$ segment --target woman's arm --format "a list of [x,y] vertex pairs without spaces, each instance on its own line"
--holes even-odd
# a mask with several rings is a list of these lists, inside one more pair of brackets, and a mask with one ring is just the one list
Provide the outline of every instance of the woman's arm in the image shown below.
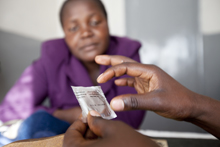
[[0,106],[0,118],[3,122],[15,119],[22,119],[26,118],[31,114],[37,110],[39,109],[43,109],[51,113],[54,111],[54,108],[49,108],[42,106],[42,103],[47,96],[48,91],[48,87],[45,73],[44,72],[42,65],[37,61],[25,69],[21,76],[16,82],[6,95],[3,101]]
[[78,119],[81,113],[82,112],[80,107],[78,106],[68,109],[62,110],[59,109],[54,111],[53,116],[58,118],[59,119],[63,120],[70,123],[70,124],[74,122],[74,121]]

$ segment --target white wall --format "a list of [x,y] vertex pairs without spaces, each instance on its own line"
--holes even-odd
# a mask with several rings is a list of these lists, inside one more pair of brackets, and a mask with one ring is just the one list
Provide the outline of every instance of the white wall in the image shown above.
[[108,14],[108,21],[110,29],[111,34],[117,35],[120,36],[125,36],[126,34],[126,30],[125,17],[125,0],[102,0],[107,10]]
[[200,26],[201,24],[200,28],[203,34],[206,35],[216,34],[220,33],[220,0],[200,0]]
[[33,38],[43,40],[49,38],[54,38],[52,37],[57,36],[61,35],[59,30],[60,28],[58,13],[60,5],[61,0],[17,0],[19,1],[13,0],[1,0],[0,3],[0,29],[6,31]]
[[[7,0],[0,0],[0,29],[5,31],[10,32],[35,39],[41,40],[45,40],[51,38],[55,38],[63,36],[62,30],[60,26],[59,19],[59,12],[61,5],[64,0]],[[103,0],[103,2],[106,6],[107,11],[109,16],[109,23],[110,31],[112,34],[121,36],[125,35],[125,15],[124,0]]]

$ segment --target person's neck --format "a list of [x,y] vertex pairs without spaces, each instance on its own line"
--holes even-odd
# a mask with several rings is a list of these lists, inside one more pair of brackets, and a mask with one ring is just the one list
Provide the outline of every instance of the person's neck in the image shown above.
[[94,62],[83,62],[83,64],[87,70],[90,77],[94,85],[98,85],[97,81],[96,80],[99,74],[99,71],[100,65]]
[[95,62],[82,62],[85,67],[89,73],[94,71],[95,70],[99,70],[99,66],[101,66]]

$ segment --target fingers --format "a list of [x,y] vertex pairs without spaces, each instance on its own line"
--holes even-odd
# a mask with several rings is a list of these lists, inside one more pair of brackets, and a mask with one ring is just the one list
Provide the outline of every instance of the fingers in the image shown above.
[[92,131],[93,132],[98,136],[100,137],[104,137],[106,133],[106,131],[108,131],[110,127],[111,129],[111,122],[109,122],[109,121],[102,118],[97,115],[92,116],[91,114],[92,113],[88,114],[87,119],[88,117],[88,124],[90,128]]
[[89,140],[93,139],[97,139],[99,137],[93,133],[89,127],[87,127],[87,130],[84,136],[85,139],[91,139]]
[[73,137],[79,137],[80,138],[84,135],[87,128],[86,124],[84,123],[80,120],[76,120],[69,128],[70,129],[68,129],[71,133],[72,131]]
[[64,139],[64,146],[75,145],[80,144],[80,142],[84,141],[83,135],[85,134],[87,128],[86,124],[85,124],[80,120],[76,120],[68,129],[65,134]]
[[122,111],[131,110],[135,110],[139,109],[144,110],[159,111],[159,108],[163,108],[159,106],[161,106],[161,100],[159,95],[154,93],[158,93],[156,92],[150,92],[147,94],[133,94],[121,95],[116,97],[111,100],[110,104],[111,108],[115,111]]
[[112,65],[112,66],[123,63],[128,62],[136,62],[136,61],[131,59],[127,57],[116,55],[112,56],[108,55],[97,55],[95,59],[96,63],[103,65]]
[[135,79],[133,78],[121,78],[123,79],[119,79],[115,80],[115,84],[118,86],[127,86],[134,87],[135,81]]
[[[138,63],[125,63],[117,65],[116,65],[107,69],[104,73],[99,76],[97,80],[98,83],[104,83],[108,81],[109,80],[114,77],[118,77],[123,75],[126,74],[133,77],[142,77],[146,79],[147,79],[151,78],[152,74],[152,72],[150,69],[149,71],[150,67],[149,65],[145,65]],[[141,75],[145,75],[144,77]]]

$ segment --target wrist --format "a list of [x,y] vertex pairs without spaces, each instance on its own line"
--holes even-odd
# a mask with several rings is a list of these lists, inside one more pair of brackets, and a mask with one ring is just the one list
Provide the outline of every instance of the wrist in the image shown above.
[[190,112],[191,112],[188,118],[186,118],[186,121],[188,121],[192,123],[195,121],[196,122],[202,120],[203,120],[203,119],[207,114],[210,110],[210,106],[208,105],[207,104],[209,99],[205,96],[195,93],[191,96],[191,105]]
[[197,103],[194,105],[194,109],[192,117],[186,120],[187,121],[192,123],[202,128],[208,132],[219,138],[220,138],[220,119],[218,119],[220,115],[220,110],[219,112],[220,105],[220,101],[213,99],[209,97],[197,94],[196,99]]

